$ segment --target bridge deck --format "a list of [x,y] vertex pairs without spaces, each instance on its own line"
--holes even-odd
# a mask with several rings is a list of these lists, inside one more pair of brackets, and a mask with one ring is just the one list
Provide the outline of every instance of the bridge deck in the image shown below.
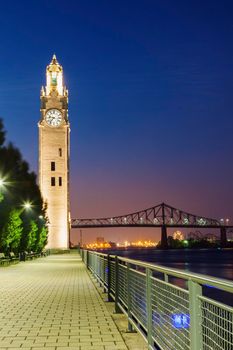
[[28,350],[80,350],[87,349],[100,350],[127,349],[123,340],[105,305],[88,275],[86,269],[79,256],[75,254],[52,256],[0,269],[0,313],[1,317],[0,326],[0,350],[17,350],[21,349]]

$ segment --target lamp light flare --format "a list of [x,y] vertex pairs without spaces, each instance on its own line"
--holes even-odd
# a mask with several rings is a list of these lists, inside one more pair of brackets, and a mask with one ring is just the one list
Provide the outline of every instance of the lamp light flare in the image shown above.
[[31,209],[32,205],[30,202],[25,202],[23,205],[24,208],[27,209]]

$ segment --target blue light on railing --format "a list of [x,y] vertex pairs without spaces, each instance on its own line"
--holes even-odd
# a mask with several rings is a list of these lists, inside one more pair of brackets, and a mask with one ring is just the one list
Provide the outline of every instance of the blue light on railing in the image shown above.
[[206,285],[208,284],[204,285],[204,286],[209,288],[218,289],[217,287],[210,285]]
[[181,329],[185,329],[189,328],[190,324],[190,316],[187,314],[173,314],[172,317],[172,325],[174,328]]

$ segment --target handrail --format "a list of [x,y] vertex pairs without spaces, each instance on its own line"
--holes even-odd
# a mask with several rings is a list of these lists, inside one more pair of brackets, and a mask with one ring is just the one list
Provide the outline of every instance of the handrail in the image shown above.
[[160,265],[152,264],[144,262],[139,260],[131,259],[120,257],[118,257],[119,261],[123,261],[127,263],[134,264],[145,268],[149,268],[153,270],[158,271],[162,273],[166,273],[172,276],[183,279],[188,280],[192,279],[194,281],[202,285],[210,284],[213,286],[225,291],[232,292],[233,292],[233,282],[230,281],[225,279],[217,278],[207,275],[203,275],[195,273],[189,272],[185,272],[181,270],[173,268],[163,267]]
[[[127,316],[129,332],[134,328],[148,341],[148,349],[175,350],[194,350],[217,349],[226,350],[233,349],[233,308],[208,296],[203,296],[203,286],[214,287],[233,295],[233,282],[223,279],[215,278],[210,276],[187,272],[141,261],[93,251],[81,250],[81,256],[87,267],[108,293],[108,301],[115,301],[115,313],[123,312]],[[174,277],[187,281],[184,288],[175,285],[174,279],[169,277]],[[162,275],[157,276],[154,272],[158,272]]]
[[[233,292],[233,282],[230,281],[225,279],[220,278],[216,278],[209,275],[199,274],[191,272],[185,272],[181,270],[173,268],[164,267],[160,265],[150,263],[139,260],[121,257],[122,256],[116,256],[118,257],[118,261],[122,261],[126,263],[130,263],[130,264],[139,266],[145,268],[149,268],[155,271],[168,274],[171,276],[187,280],[193,279],[192,280],[202,285],[211,285],[222,290],[229,292]],[[108,255],[109,254],[99,252],[91,251],[90,252],[95,254],[96,255],[107,257]],[[110,255],[112,254],[109,255],[111,258],[115,258],[116,255]]]

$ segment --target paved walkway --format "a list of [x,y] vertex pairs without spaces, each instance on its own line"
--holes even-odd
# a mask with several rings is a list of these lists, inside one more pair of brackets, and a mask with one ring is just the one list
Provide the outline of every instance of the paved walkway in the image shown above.
[[35,260],[0,269],[0,350],[14,350],[18,349],[31,350],[89,350],[122,350],[127,348],[110,314],[88,275],[85,267],[78,255],[71,254],[67,255],[52,256]]

